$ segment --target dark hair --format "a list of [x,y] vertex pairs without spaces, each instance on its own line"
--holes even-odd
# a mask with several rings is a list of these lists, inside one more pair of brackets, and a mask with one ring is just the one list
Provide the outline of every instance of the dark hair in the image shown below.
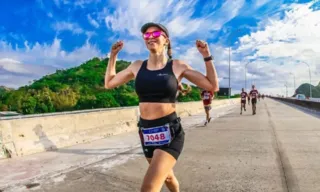
[[172,52],[170,39],[167,47],[167,54],[170,60],[171,58],[172,60]]

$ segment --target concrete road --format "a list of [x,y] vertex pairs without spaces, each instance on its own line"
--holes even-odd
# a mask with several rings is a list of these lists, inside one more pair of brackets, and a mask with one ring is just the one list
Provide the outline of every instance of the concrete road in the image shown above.
[[[202,191],[219,192],[320,192],[320,122],[319,118],[287,105],[270,99],[266,99],[259,102],[257,108],[257,115],[253,116],[249,106],[244,114],[240,116],[238,106],[234,108],[232,112],[217,118],[205,127],[198,123],[186,129],[186,140],[184,150],[174,170],[176,175],[180,182],[181,191],[190,192]],[[41,177],[32,181],[36,186],[28,190],[17,185],[17,188],[8,188],[8,191],[46,191],[50,192],[115,191],[139,191],[142,180],[148,165],[143,156],[139,147],[135,147],[128,151],[123,152],[109,158],[71,170]],[[184,124],[203,117],[203,115],[190,117],[183,120]],[[164,186],[162,191],[168,191]]]

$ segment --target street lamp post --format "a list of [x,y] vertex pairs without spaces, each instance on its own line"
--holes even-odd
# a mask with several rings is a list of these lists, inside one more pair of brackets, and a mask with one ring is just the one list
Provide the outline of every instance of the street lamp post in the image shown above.
[[231,75],[230,77],[231,73],[231,69],[230,65],[231,61],[231,44],[230,46],[231,42],[229,45],[229,81],[228,96],[229,100],[230,98],[231,92],[230,88],[231,89],[230,85],[231,87],[230,83],[231,85],[231,80],[230,82],[231,78]]
[[296,91],[295,79],[295,75],[294,74],[290,72],[291,75],[293,75],[294,81],[294,95]]
[[246,75],[247,71],[247,65],[251,62],[247,62],[249,63],[246,63],[245,68],[245,90],[247,90],[247,73]]
[[309,71],[309,75],[310,87],[310,98],[312,98],[312,91],[311,78],[311,74],[310,65],[307,63],[303,61],[301,62],[305,63],[308,67]]
[[286,88],[286,97],[288,97],[287,85],[287,81],[285,85],[284,85]]
[[[229,45],[229,84],[228,97],[230,100],[231,92],[231,38],[233,34],[231,31],[231,34],[229,38],[229,43],[228,41]],[[241,30],[237,29],[236,32],[237,32]]]

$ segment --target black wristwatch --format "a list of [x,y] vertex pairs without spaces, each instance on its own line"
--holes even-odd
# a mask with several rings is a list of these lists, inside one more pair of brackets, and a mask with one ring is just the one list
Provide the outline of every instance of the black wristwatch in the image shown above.
[[205,57],[204,60],[206,62],[214,59],[212,55],[208,56],[210,57]]

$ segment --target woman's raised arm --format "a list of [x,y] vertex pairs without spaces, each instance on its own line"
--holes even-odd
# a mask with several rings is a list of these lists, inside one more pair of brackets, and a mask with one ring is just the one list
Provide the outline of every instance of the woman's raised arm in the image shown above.
[[111,89],[115,87],[119,86],[126,83],[134,78],[134,74],[132,68],[132,66],[134,66],[136,62],[133,63],[123,70],[118,73],[116,73],[116,62],[117,56],[119,52],[123,47],[123,45],[124,45],[122,41],[119,41],[112,46],[110,56],[108,63],[107,69],[105,75],[105,83],[104,87],[107,89]]

